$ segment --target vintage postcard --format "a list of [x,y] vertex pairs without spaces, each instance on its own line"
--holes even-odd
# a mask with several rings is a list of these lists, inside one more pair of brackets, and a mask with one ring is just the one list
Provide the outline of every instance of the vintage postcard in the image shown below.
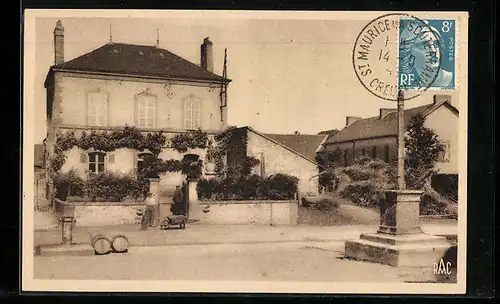
[[468,14],[464,12],[328,11],[212,11],[26,10],[24,21],[24,107],[22,291],[184,292],[278,293],[465,294],[466,265],[467,145],[467,68]]

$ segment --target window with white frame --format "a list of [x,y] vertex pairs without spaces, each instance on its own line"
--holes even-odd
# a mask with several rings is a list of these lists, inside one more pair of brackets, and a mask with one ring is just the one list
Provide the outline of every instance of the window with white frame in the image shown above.
[[89,173],[98,174],[104,172],[105,168],[105,160],[106,154],[102,152],[92,152],[88,154],[89,158]]
[[156,95],[151,94],[147,93],[143,93],[136,96],[137,108],[136,118],[137,126],[140,127],[152,128],[156,127],[156,117],[157,99]]
[[449,154],[450,152],[450,147],[449,143],[445,142],[444,142],[440,144],[440,147],[441,149],[438,155],[438,162],[449,162],[450,160]]
[[194,96],[189,96],[183,101],[184,117],[184,129],[197,129],[201,127],[201,101]]
[[88,111],[87,115],[88,119],[88,125],[93,126],[106,126],[107,124],[108,94],[101,92],[89,92],[88,95]]

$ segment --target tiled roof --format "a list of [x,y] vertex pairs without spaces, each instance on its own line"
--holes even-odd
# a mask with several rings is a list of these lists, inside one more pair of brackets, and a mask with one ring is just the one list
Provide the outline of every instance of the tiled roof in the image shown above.
[[276,141],[294,151],[310,159],[315,161],[316,151],[326,136],[324,135],[319,135],[287,134],[263,134]]
[[74,59],[52,67],[55,70],[63,70],[106,73],[159,77],[161,78],[188,79],[220,82],[226,79],[209,71],[166,50],[152,46],[148,46],[118,43],[109,43]]
[[45,146],[42,144],[38,144],[34,145],[34,166],[37,167],[43,168],[45,164],[44,165],[44,160]]
[[331,129],[333,130],[327,130],[319,132],[318,135],[334,135],[340,131],[341,130],[335,129]]
[[[381,118],[378,116],[358,120],[354,122],[326,140],[325,144],[330,144],[354,140],[378,137],[393,136],[397,136],[397,112],[395,111],[387,114]],[[451,105],[448,101],[446,101],[436,104],[433,103],[413,108],[406,109],[404,112],[404,117],[405,125],[409,123],[410,118],[418,114],[427,115],[439,107],[444,104],[453,110],[458,112],[458,110]]]

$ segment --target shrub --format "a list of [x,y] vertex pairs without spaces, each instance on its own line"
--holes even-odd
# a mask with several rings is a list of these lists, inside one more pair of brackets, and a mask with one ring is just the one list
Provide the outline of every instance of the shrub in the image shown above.
[[244,200],[253,199],[258,197],[258,190],[261,186],[263,182],[263,179],[258,175],[250,175],[248,176],[240,179],[239,182],[238,197]]
[[243,177],[228,177],[221,179],[202,179],[198,181],[197,189],[198,197],[202,199],[233,200],[269,199],[292,199],[297,191],[298,178],[292,176],[283,174],[278,174],[265,179],[257,175],[251,175]]
[[293,199],[295,194],[297,193],[298,182],[298,178],[290,175],[284,174],[277,174],[269,177],[265,180],[262,185],[259,189],[257,194],[259,198],[266,199],[274,199],[278,200],[285,199]]
[[200,199],[205,200],[212,199],[214,194],[215,194],[217,185],[217,180],[212,178],[208,179],[204,178],[198,180],[197,186],[197,190],[198,196]]
[[123,201],[125,197],[142,198],[148,190],[148,181],[144,178],[137,178],[131,174],[124,174],[109,172],[103,172],[95,175],[91,175],[87,181],[86,190],[88,198],[93,201],[106,201],[119,202]]
[[447,206],[446,202],[437,199],[431,195],[425,193],[421,196],[420,209],[420,214],[423,215],[441,215],[446,214]]
[[332,169],[321,173],[318,178],[318,184],[324,189],[329,192],[333,192],[337,189],[339,180],[338,179],[335,175]]
[[73,169],[65,173],[59,172],[55,174],[53,179],[54,185],[56,192],[55,197],[62,200],[66,200],[70,196],[83,196],[84,191],[85,187],[85,181],[80,177],[76,171]]
[[458,174],[437,174],[432,177],[432,187],[443,196],[448,197],[454,200],[458,200]]
[[327,211],[335,208],[339,205],[337,201],[333,197],[323,196],[318,196],[314,197],[303,197],[301,200],[301,206],[311,208],[323,211]]
[[370,177],[369,171],[368,173],[366,169],[358,165],[348,167],[344,168],[343,173],[344,173],[353,181],[359,181],[368,180]]
[[363,181],[356,181],[349,184],[340,192],[341,196],[350,200],[356,204],[362,206],[370,207],[374,207],[379,206],[379,192],[380,186],[373,182],[368,180]]

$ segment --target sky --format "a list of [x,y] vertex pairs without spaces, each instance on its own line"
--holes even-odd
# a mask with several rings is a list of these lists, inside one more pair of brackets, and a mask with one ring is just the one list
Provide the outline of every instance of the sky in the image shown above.
[[[396,106],[394,102],[378,98],[365,89],[356,77],[352,62],[352,51],[357,35],[370,20],[338,20],[248,19],[210,19],[90,18],[56,18],[38,17],[36,21],[35,42],[35,142],[40,142],[46,137],[45,90],[43,83],[50,66],[54,64],[53,33],[57,20],[61,20],[65,30],[65,60],[68,61],[108,43],[111,31],[113,42],[149,45],[155,45],[158,28],[161,48],[168,50],[194,63],[199,64],[202,39],[208,36],[213,43],[214,72],[221,75],[225,47],[228,54],[228,76],[232,81],[228,88],[228,124],[240,126],[248,125],[263,133],[291,133],[298,131],[303,134],[316,134],[320,131],[344,127],[346,116],[370,117],[378,115],[379,108],[392,108]],[[433,93],[428,92],[406,103],[407,108],[432,102]]]

